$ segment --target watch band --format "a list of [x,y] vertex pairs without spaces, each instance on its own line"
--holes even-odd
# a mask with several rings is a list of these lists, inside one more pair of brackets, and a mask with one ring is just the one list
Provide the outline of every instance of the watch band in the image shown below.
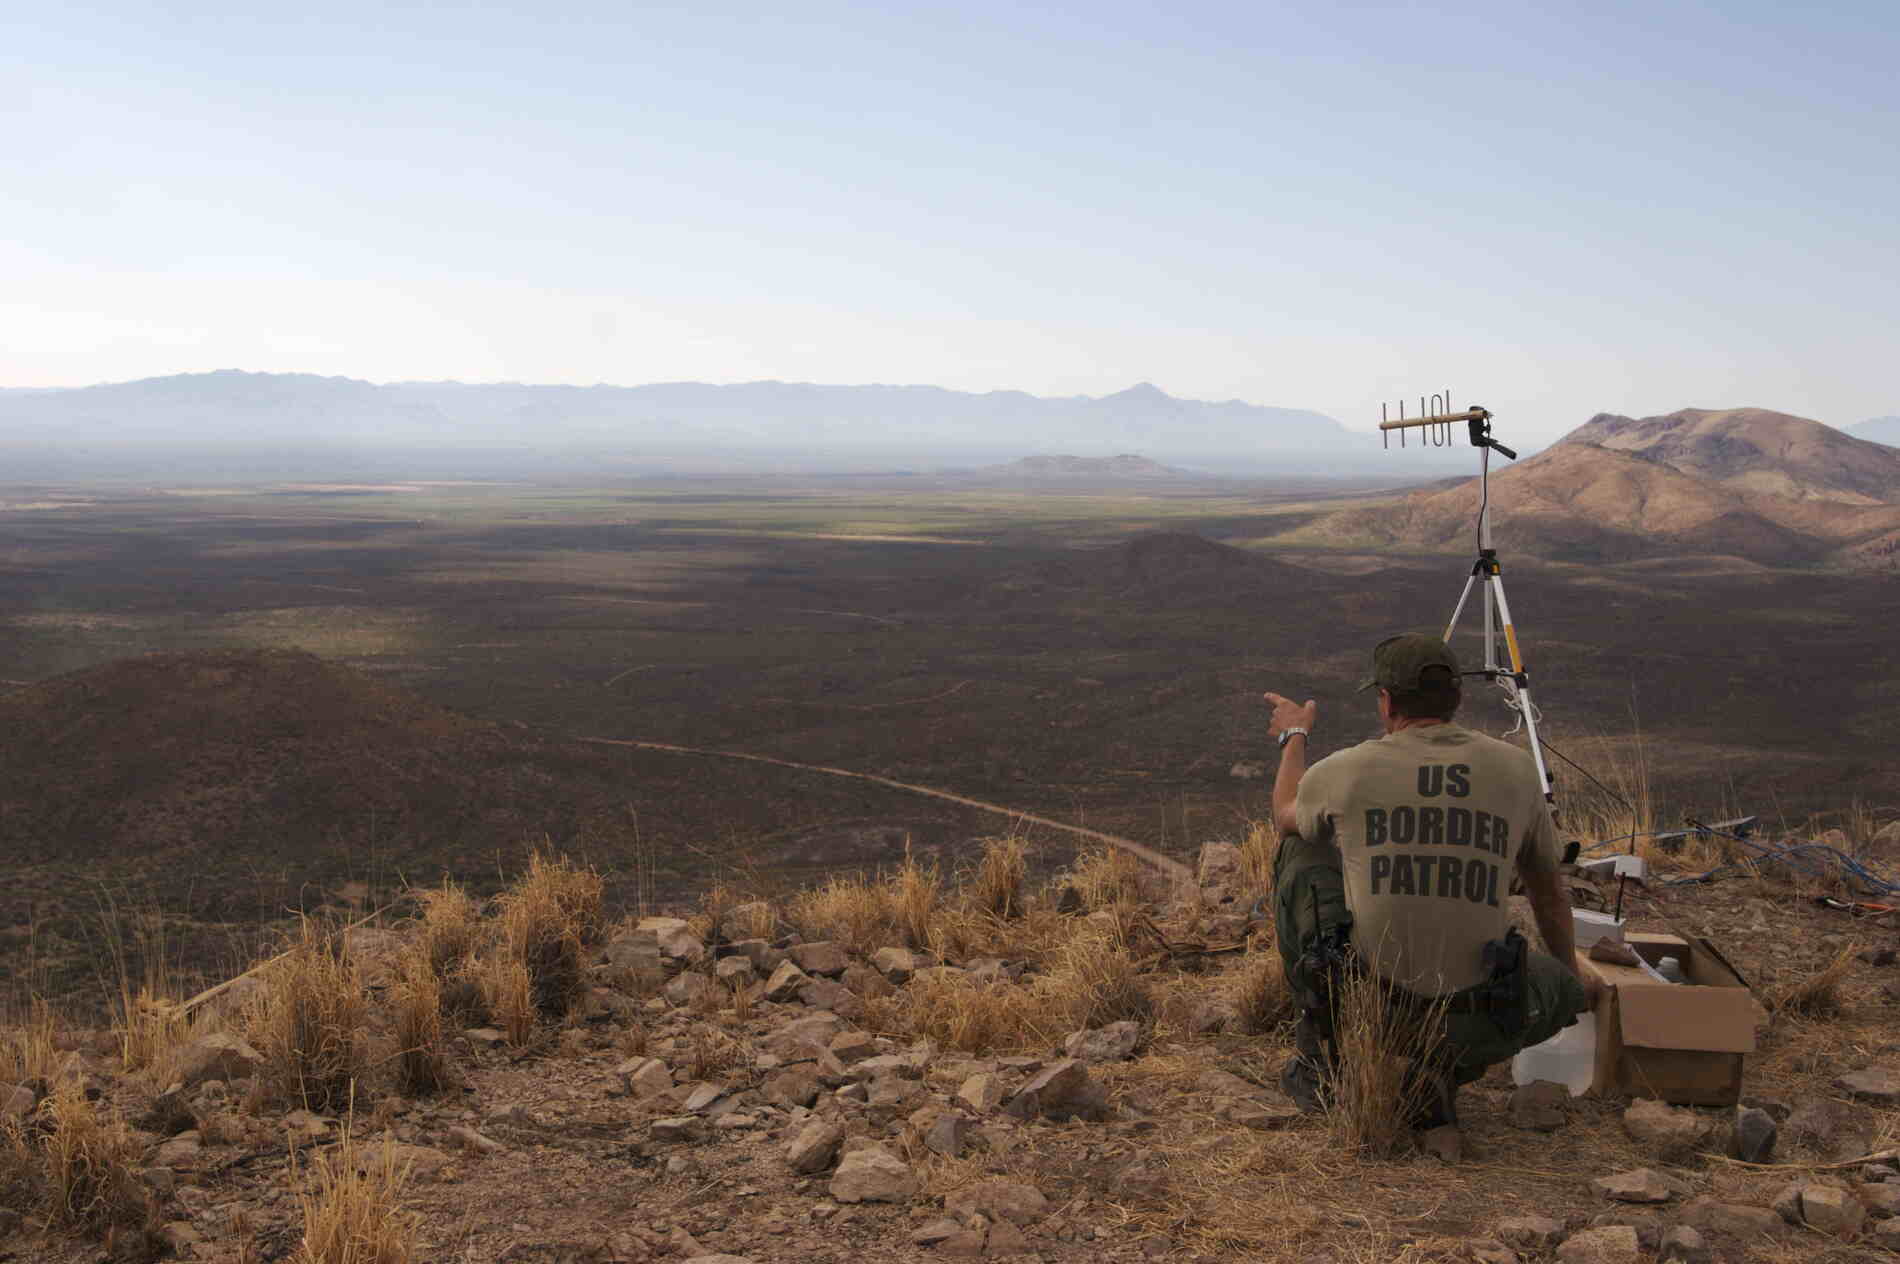
[[1310,731],[1304,727],[1294,726],[1283,730],[1278,739],[1278,748],[1283,749],[1291,738],[1296,735],[1310,738]]

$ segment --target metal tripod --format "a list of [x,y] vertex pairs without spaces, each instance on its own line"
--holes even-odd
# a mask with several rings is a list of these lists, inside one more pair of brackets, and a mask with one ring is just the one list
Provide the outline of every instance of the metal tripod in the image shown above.
[[[1420,418],[1405,419],[1402,404],[1399,420],[1383,419],[1380,428],[1386,432],[1417,427],[1441,427],[1446,432],[1455,422],[1466,422],[1471,445],[1481,450],[1481,498],[1477,529],[1478,555],[1446,627],[1444,639],[1449,645],[1475,588],[1482,584],[1484,662],[1482,670],[1465,674],[1482,675],[1498,684],[1505,694],[1505,706],[1516,713],[1526,733],[1547,803],[1554,802],[1554,781],[1545,759],[1530,684],[1506,597],[1497,552],[1492,541],[1489,516],[1489,459],[1492,449],[1515,461],[1517,453],[1491,437],[1491,412],[1475,405],[1460,413],[1428,411],[1421,400]],[[1500,638],[1509,660],[1499,658]],[[1433,404],[1450,397],[1448,393],[1433,397]]]

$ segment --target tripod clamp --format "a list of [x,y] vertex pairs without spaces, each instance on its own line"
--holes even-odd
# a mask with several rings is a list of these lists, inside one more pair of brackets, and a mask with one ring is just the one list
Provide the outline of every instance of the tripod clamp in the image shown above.
[[1517,460],[1517,452],[1491,437],[1490,412],[1480,406],[1472,406],[1467,410],[1468,434],[1471,446],[1495,450],[1508,459]]

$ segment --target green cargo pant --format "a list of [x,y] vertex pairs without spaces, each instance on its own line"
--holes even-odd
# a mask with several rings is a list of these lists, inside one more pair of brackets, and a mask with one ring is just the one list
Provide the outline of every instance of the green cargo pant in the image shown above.
[[[1547,1040],[1572,1023],[1585,1007],[1584,989],[1574,976],[1547,953],[1526,953],[1526,1016],[1523,1026],[1508,1030],[1486,1012],[1451,1014],[1445,1018],[1444,1045],[1456,1083],[1470,1083],[1481,1077],[1487,1067],[1515,1055],[1521,1049]],[[1338,851],[1331,845],[1309,843],[1295,834],[1283,837],[1274,864],[1275,938],[1288,981],[1297,995],[1311,988],[1300,967],[1302,954],[1314,938],[1349,921]]]

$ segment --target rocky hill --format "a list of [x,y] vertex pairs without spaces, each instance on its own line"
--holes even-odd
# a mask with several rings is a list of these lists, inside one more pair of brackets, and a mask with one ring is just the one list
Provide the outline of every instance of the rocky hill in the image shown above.
[[1663,416],[1637,419],[1602,413],[1569,434],[1552,451],[1565,446],[1592,446],[1629,455],[1738,492],[1762,492],[1794,500],[1819,499],[1849,504],[1900,503],[1900,449],[1846,434],[1818,422],[1758,408],[1723,410],[1687,409]]
[[[1640,420],[1601,414],[1538,455],[1494,471],[1491,482],[1493,526],[1501,548],[1554,560],[1617,561],[1686,554],[1728,555],[1775,566],[1822,564],[1889,569],[1900,560],[1900,450],[1853,438],[1815,422],[1757,408],[1719,411],[1689,410]],[[1366,547],[1441,550],[1474,547],[1480,488],[1476,479],[1419,493],[1385,505],[1328,515],[1299,533],[1312,540]]]

